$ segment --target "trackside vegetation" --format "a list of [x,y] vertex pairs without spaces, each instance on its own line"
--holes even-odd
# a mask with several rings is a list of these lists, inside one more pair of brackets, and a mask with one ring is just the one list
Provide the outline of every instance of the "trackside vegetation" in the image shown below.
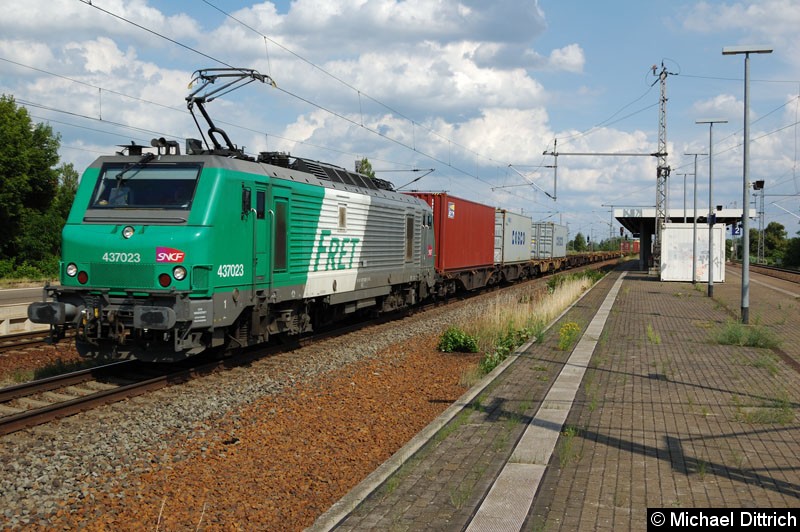
[[[586,290],[603,277],[603,273],[594,270],[553,276],[549,279],[545,293],[532,287],[522,294],[500,295],[475,317],[465,318],[463,323],[455,324],[447,329],[440,338],[439,349],[446,352],[484,353],[478,365],[480,373],[487,374],[506,359],[511,352],[532,338],[541,341],[548,323],[554,319]],[[567,329],[565,340],[559,340],[559,348],[567,348],[576,342],[579,330],[578,325],[571,322],[565,325]]]
[[13,97],[0,94],[0,223],[4,229],[0,233],[0,279],[23,279],[38,280],[57,277],[61,240],[61,232],[72,204],[78,181],[78,174],[71,164],[59,164],[60,135],[54,132],[48,124],[34,124],[26,108],[17,105]]

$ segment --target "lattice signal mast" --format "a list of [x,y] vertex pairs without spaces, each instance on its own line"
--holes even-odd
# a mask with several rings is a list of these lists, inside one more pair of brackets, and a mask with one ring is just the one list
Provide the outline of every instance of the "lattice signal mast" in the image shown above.
[[656,192],[655,233],[653,248],[653,268],[660,271],[660,262],[663,227],[667,220],[667,182],[670,172],[670,168],[667,164],[667,141],[666,118],[666,105],[667,101],[666,90],[666,82],[668,75],[675,75],[667,70],[662,61],[660,73],[656,64],[652,66],[653,74],[658,77],[660,85],[659,128],[657,158],[658,158]]

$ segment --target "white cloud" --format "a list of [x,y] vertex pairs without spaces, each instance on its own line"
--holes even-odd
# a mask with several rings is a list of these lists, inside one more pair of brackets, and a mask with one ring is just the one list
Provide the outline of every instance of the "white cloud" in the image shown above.
[[727,94],[720,94],[710,99],[697,102],[693,105],[693,113],[700,119],[712,118],[715,119],[731,120],[735,117],[741,117],[743,113],[743,103],[737,100],[733,95]]
[[[564,79],[587,68],[583,42],[560,42],[555,50],[537,43],[547,26],[538,1],[426,0],[295,0],[283,14],[269,1],[235,11],[234,16],[344,81],[338,81],[242,25],[211,10],[168,15],[144,0],[97,0],[93,3],[229,63],[267,72],[278,82],[279,92],[256,84],[209,104],[209,113],[237,144],[245,145],[250,153],[265,150],[287,151],[352,168],[354,154],[363,155],[385,167],[437,167],[437,171],[425,180],[489,202],[525,202],[542,196],[532,190],[491,190],[485,181],[513,182],[519,178],[507,169],[508,162],[523,165],[550,163],[541,153],[557,134],[551,128],[547,105],[557,98],[543,80],[556,71]],[[5,41],[0,41],[0,54],[105,90],[0,64],[0,77],[15,76],[8,88],[28,99],[90,117],[102,117],[105,123],[81,122],[115,134],[103,136],[85,131],[65,130],[81,140],[70,145],[102,150],[104,138],[111,148],[129,137],[146,142],[153,133],[197,137],[194,125],[184,109],[191,70],[220,65],[74,0],[55,0],[46,6],[36,3],[28,12],[14,6],[0,24]],[[559,202],[580,208],[582,202],[621,193],[654,179],[652,160],[559,159]],[[651,134],[605,129],[570,145],[577,151],[653,150]],[[547,190],[552,186],[550,170],[538,170],[535,180]],[[64,151],[64,157],[85,160],[85,152]],[[118,122],[150,131],[118,129],[109,122]],[[596,93],[596,85],[582,75],[588,93]],[[309,105],[301,97],[332,112]],[[395,182],[411,181],[402,175]]]
[[685,17],[683,21],[684,28],[692,32],[714,34],[725,32],[730,32],[735,35],[732,41],[720,43],[720,51],[722,46],[742,44],[747,45],[758,45],[765,44],[773,46],[780,57],[791,64],[795,69],[800,67],[800,42],[797,38],[797,29],[800,25],[800,6],[796,0],[756,0],[758,1],[722,3],[699,2]]
[[582,71],[585,63],[585,58],[582,48],[577,44],[571,44],[562,48],[551,51],[549,63],[550,67],[556,70],[561,70],[578,73]]
[[64,48],[65,54],[70,55],[73,51],[83,58],[84,62],[84,68],[87,72],[92,74],[99,73],[110,75],[114,70],[128,68],[131,64],[137,62],[136,54],[133,48],[128,48],[127,52],[122,52],[117,46],[115,42],[106,37],[100,37],[92,41],[85,41],[80,43],[74,42],[68,43]]

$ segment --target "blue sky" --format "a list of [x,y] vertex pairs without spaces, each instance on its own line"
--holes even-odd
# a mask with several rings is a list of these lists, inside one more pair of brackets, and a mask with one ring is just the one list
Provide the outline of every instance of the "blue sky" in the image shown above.
[[[767,180],[766,221],[779,221],[793,235],[798,229],[800,177],[796,176],[798,103],[800,91],[800,0],[724,1],[616,1],[608,2],[484,0],[298,0],[291,2],[123,0],[37,0],[9,5],[0,23],[0,91],[26,104],[37,121],[48,121],[62,136],[61,158],[82,170],[92,159],[132,140],[145,144],[156,133],[177,139],[198,135],[183,102],[192,70],[228,64],[256,69],[273,77],[279,90],[255,83],[209,104],[209,112],[247,152],[279,150],[352,168],[354,159],[367,156],[381,172],[380,176],[401,186],[419,175],[412,168],[437,169],[413,186],[428,190],[447,190],[456,195],[571,225],[571,233],[608,235],[608,204],[651,205],[655,202],[655,158],[558,157],[558,201],[553,202],[536,187],[552,192],[553,182],[552,158],[541,155],[558,137],[559,151],[652,153],[657,150],[659,88],[650,66],[664,64],[669,71],[667,117],[671,208],[682,208],[682,173],[693,171],[686,152],[707,152],[708,128],[694,123],[697,118],[720,117],[730,122],[715,127],[714,204],[741,207],[742,169],[743,57],[721,56],[723,46],[763,43],[774,47],[775,53],[751,58],[751,176]],[[699,210],[707,209],[707,161],[701,159],[698,172]],[[205,57],[105,13],[102,8],[212,57]],[[231,14],[254,30],[224,16],[215,6]],[[528,185],[508,164],[520,170],[535,186]]]

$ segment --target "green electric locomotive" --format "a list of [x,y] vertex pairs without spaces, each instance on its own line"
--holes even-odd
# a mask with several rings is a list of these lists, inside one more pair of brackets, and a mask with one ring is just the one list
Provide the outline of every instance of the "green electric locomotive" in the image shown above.
[[[84,172],[63,233],[60,285],[45,287],[45,300],[31,304],[27,312],[34,323],[50,323],[54,339],[64,338],[66,331],[74,328],[77,348],[83,356],[112,360],[134,358],[149,361],[175,361],[215,348],[243,346],[266,342],[275,334],[297,335],[357,312],[384,312],[408,306],[427,297],[435,282],[431,208],[421,200],[393,191],[391,185],[335,166],[277,153],[261,153],[257,158],[246,156],[212,123],[201,104],[207,99],[191,96],[188,104],[198,106],[209,123],[210,144],[190,139],[183,155],[175,141],[153,140],[154,153],[132,143],[126,154],[99,158]],[[214,75],[201,71],[206,81],[224,75],[244,77],[260,75],[240,70]]]

